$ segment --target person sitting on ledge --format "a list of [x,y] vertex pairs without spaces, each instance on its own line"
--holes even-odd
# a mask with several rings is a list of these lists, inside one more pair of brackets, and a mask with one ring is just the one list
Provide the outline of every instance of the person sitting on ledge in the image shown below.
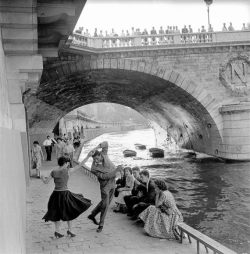
[[155,179],[155,185],[156,195],[155,204],[148,207],[139,215],[139,219],[141,219],[144,223],[144,229],[146,233],[153,237],[180,240],[180,234],[177,228],[178,223],[183,222],[183,218],[181,213],[177,207],[175,201],[174,197],[168,189],[166,184],[164,180],[159,179]]
[[124,212],[126,207],[124,200],[125,197],[129,195],[131,195],[132,190],[134,186],[134,178],[132,175],[132,170],[130,167],[126,167],[124,168],[125,182],[125,186],[118,189],[119,194],[115,201],[117,205],[115,209],[112,211],[117,212]]

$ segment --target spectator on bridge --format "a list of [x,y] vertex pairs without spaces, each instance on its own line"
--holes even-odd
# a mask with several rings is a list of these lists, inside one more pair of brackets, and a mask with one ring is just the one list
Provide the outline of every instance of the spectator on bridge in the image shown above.
[[169,32],[169,27],[168,25],[166,31],[165,29],[165,34],[168,34]]
[[159,44],[163,44],[164,40],[164,31],[162,25],[159,30],[159,36],[160,34],[159,39]]
[[171,25],[170,27],[169,25],[169,34],[173,34],[174,32]]
[[213,28],[211,24],[209,24],[208,32],[214,32]]
[[44,161],[44,156],[42,151],[41,146],[40,146],[38,141],[34,141],[33,144],[33,146],[31,152],[32,164],[32,168],[36,170],[36,174],[37,178],[40,178],[40,169],[42,162],[43,159]]
[[136,35],[141,35],[141,33],[140,28],[137,28],[135,34]]
[[117,45],[117,39],[115,38],[114,37],[118,37],[118,34],[114,31],[113,27],[110,35],[110,37],[113,37],[111,40],[111,47],[116,47]]
[[159,30],[159,34],[161,35],[164,34],[164,30],[162,26],[161,26]]
[[90,37],[90,33],[89,32],[87,28],[84,34],[84,36],[89,37]]
[[130,35],[128,30],[126,30],[126,36],[127,38],[125,40],[125,46],[129,46],[130,39],[129,38]]
[[193,33],[193,30],[190,24],[188,28],[188,33]]
[[96,29],[95,27],[94,36],[94,37],[98,37],[97,27]]
[[53,145],[57,142],[54,140],[52,140],[50,136],[47,136],[47,138],[43,143],[43,147],[44,145],[47,156],[46,160],[49,161],[51,161],[52,145]]
[[131,29],[131,35],[134,36],[135,36],[135,31],[133,26]]
[[248,29],[247,28],[244,22],[241,30],[243,31]]
[[70,163],[69,159],[61,156],[58,160],[58,168],[52,170],[48,177],[42,176],[41,175],[41,179],[45,184],[49,183],[52,178],[54,179],[55,186],[54,190],[51,195],[48,202],[48,210],[43,219],[46,221],[44,222],[51,221],[55,223],[55,230],[54,234],[56,238],[60,238],[64,236],[64,235],[60,233],[60,227],[61,221],[66,221],[68,225],[67,235],[70,237],[74,237],[75,235],[72,231],[72,221],[85,211],[91,206],[91,200],[84,198],[82,194],[76,194],[69,191],[67,186],[68,180],[72,173],[80,169],[84,164],[87,160],[84,160],[77,166],[73,168],[69,168]]
[[206,30],[204,26],[202,26],[201,29],[201,33],[202,33],[201,37],[201,41],[204,42],[206,42],[206,36],[205,32],[206,34]]
[[223,26],[222,31],[224,32],[228,31],[227,26],[226,28],[226,23],[223,23]]
[[98,36],[102,38],[103,37],[104,37],[102,30],[100,30],[100,32]]
[[[152,37],[151,38],[151,44],[154,45],[156,44],[156,37],[154,36]],[[150,33],[152,35],[156,35],[157,33],[157,32],[153,26],[152,29]]]
[[175,26],[175,30],[178,35],[180,32],[179,28],[177,27],[179,26]]
[[168,191],[165,181],[160,179],[155,179],[155,189],[156,193],[155,204],[150,206],[139,215],[139,217],[144,223],[144,229],[150,236],[160,238],[173,239],[180,240],[180,234],[177,227],[178,223],[183,222],[183,218],[181,213],[177,207],[173,196],[170,191]]
[[145,28],[142,33],[143,37],[142,41],[142,45],[146,45],[144,46],[148,45],[148,32],[146,28]]
[[234,31],[234,28],[231,21],[228,28],[228,31]]
[[182,29],[182,40],[185,44],[187,41],[187,35],[186,35],[188,32],[188,30],[185,24],[184,27]]
[[119,194],[115,201],[116,205],[117,204],[116,208],[112,211],[117,212],[124,212],[126,207],[124,199],[125,196],[131,195],[132,190],[134,186],[134,178],[132,175],[132,169],[129,167],[125,167],[124,170],[125,182],[125,186],[118,189]]
[[[100,143],[97,147],[90,151],[86,158],[84,159],[85,163],[92,155],[93,160],[91,168],[91,172],[96,175],[100,184],[101,196],[101,200],[88,217],[88,219],[92,220],[94,224],[99,225],[96,231],[99,233],[103,230],[104,222],[109,205],[113,198],[115,187],[115,178],[117,173],[120,172],[121,168],[120,166],[116,167],[111,161],[108,156],[108,142],[104,141],[104,142]],[[99,224],[96,220],[95,216],[100,213],[101,213],[100,220]],[[102,148],[101,152],[97,150]]]
[[122,47],[126,46],[125,40],[126,41],[125,35],[126,37],[124,30],[122,30],[121,34],[120,43],[121,48]]
[[56,149],[56,158],[58,159],[64,155],[64,154],[63,150],[66,144],[65,143],[61,138],[57,138],[57,144],[55,145]]
[[75,150],[69,139],[67,139],[65,143],[65,146],[63,148],[63,156],[67,158],[69,158],[70,162],[70,167],[73,167],[73,162],[74,152]]

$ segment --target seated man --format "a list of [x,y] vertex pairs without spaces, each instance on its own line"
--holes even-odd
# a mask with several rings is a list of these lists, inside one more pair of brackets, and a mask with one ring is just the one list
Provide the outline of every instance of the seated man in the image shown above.
[[138,215],[148,207],[148,206],[156,204],[155,203],[155,199],[156,195],[155,184],[153,180],[151,178],[150,180],[150,175],[148,170],[143,170],[140,172],[141,180],[145,185],[146,183],[146,195],[145,195],[141,198],[140,199],[139,203],[135,204],[132,208],[132,212],[133,216],[132,219],[137,219]]

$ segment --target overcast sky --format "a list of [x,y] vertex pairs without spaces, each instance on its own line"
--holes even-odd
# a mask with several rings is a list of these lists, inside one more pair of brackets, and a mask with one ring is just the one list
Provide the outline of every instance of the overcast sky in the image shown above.
[[[122,29],[131,31],[131,27],[140,28],[141,30],[145,28],[149,30],[154,26],[158,30],[160,26],[166,27],[176,25],[181,29],[184,24],[192,26],[195,32],[203,25],[207,28],[207,10],[205,2],[202,0],[107,0],[87,0],[85,6],[76,26],[76,27],[83,26],[85,30],[87,27],[92,34],[95,27],[99,30],[106,30],[110,32],[113,27],[118,34]],[[231,21],[236,29],[242,29],[242,23],[246,23],[250,22],[250,0],[237,0],[233,1],[227,0],[214,0],[210,8],[210,21],[215,31],[221,31],[223,22],[226,22],[227,26]]]

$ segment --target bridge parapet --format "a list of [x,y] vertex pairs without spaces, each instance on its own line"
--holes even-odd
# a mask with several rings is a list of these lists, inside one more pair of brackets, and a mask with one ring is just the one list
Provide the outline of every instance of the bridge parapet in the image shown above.
[[178,46],[185,47],[189,46],[202,45],[221,44],[231,42],[238,43],[243,41],[245,45],[248,41],[250,44],[250,30],[245,30],[243,31],[217,32],[209,32],[191,33],[183,34],[179,33],[171,34],[144,35],[125,36],[93,37],[86,36],[78,33],[75,33],[69,37],[68,44],[72,47],[76,47],[80,49],[88,49],[86,48],[98,49],[125,48],[144,47],[144,48],[157,46],[157,48],[165,47]]

